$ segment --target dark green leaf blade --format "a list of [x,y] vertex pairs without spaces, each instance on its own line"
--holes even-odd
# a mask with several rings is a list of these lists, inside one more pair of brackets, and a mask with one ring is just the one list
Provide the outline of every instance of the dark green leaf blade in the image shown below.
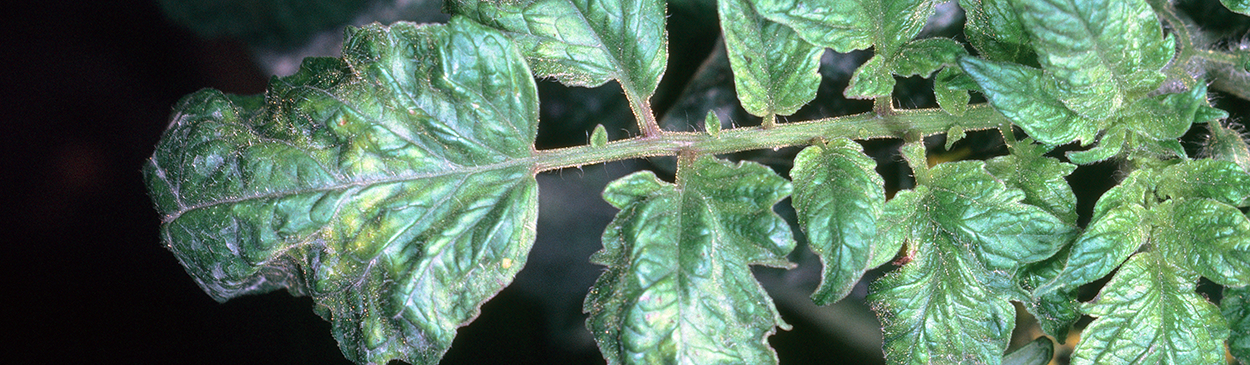
[[1168,167],[1160,175],[1156,188],[1159,195],[1171,198],[1204,198],[1213,200],[1237,207],[1241,207],[1250,204],[1250,175],[1233,162],[1207,159],[1187,161]]
[[205,290],[217,300],[286,287],[291,293],[312,295],[320,315],[329,320],[346,356],[358,362],[384,363],[394,358],[417,364],[436,364],[453,340],[456,329],[475,318],[482,303],[506,286],[523,264],[534,237],[538,188],[528,163],[537,129],[538,105],[534,82],[521,54],[504,35],[460,18],[445,26],[398,23],[387,28],[376,24],[349,32],[343,59],[310,59],[295,76],[274,79],[265,97],[236,97],[209,90],[185,98],[144,173],[162,217],[165,242]]
[[1023,129],[1031,137],[1042,143],[1049,145],[1060,145],[1075,141],[1088,144],[1096,140],[1100,125],[1073,112],[1056,96],[1053,86],[1046,81],[1042,70],[1016,64],[989,61],[973,57],[962,57],[959,65],[978,85],[989,101],[997,110]]
[[791,174],[796,189],[792,201],[801,225],[808,236],[809,246],[824,262],[822,283],[812,297],[817,304],[826,305],[839,301],[848,294],[866,271],[873,268],[870,264],[881,261],[881,256],[893,258],[898,248],[885,245],[885,252],[877,251],[883,245],[874,245],[878,231],[877,220],[882,213],[885,197],[882,178],[875,171],[875,162],[861,151],[863,147],[847,139],[837,139],[826,145],[814,145],[805,149],[796,156]]
[[755,5],[760,13],[771,20],[792,27],[802,37],[813,44],[831,48],[840,53],[877,46],[877,54],[892,55],[899,46],[916,36],[933,13],[936,2],[929,0],[902,0],[898,1],[878,0],[758,0]]
[[1025,193],[1025,203],[1042,208],[1069,225],[1075,225],[1077,219],[1075,195],[1065,178],[1075,170],[1075,165],[1061,162],[1054,158],[1043,156],[1050,150],[1045,146],[1036,144],[1026,139],[1013,146],[1010,155],[993,158],[985,162],[986,169],[992,174]]
[[1221,0],[1221,3],[1227,8],[1232,11],[1242,15],[1246,15],[1250,16],[1250,1],[1244,0]]
[[609,267],[587,295],[584,308],[590,315],[587,322],[609,364],[640,363],[759,364],[776,363],[776,356],[766,339],[778,327],[789,328],[781,319],[772,301],[751,274],[748,264],[789,266],[785,258],[795,245],[787,223],[772,211],[772,206],[790,193],[790,184],[763,165],[748,163],[734,165],[706,156],[679,167],[678,185],[661,182],[650,172],[635,173],[611,183],[604,191],[604,199],[622,210],[603,234],[604,249],[593,256],[592,261]]
[[1155,252],[1139,253],[1127,260],[1094,301],[1084,306],[1085,313],[1098,317],[1084,331],[1073,355],[1072,363],[1076,365],[1109,364],[1218,364],[1224,362],[1224,339],[1228,336],[1229,330],[1217,307],[1193,291],[1198,277],[1197,273],[1172,263],[1170,259]]
[[1162,28],[1152,8],[1143,0],[1099,0],[1081,1],[1059,0],[1023,0],[1014,2],[1021,21],[1027,31],[1043,68],[1056,77],[1058,91],[1057,95],[1072,111],[1094,120],[1103,120],[1114,116],[1118,110],[1156,88],[1165,79],[1160,70],[1172,59],[1173,41],[1163,37]]
[[1149,234],[1149,228],[1146,224],[1147,212],[1143,205],[1147,192],[1154,186],[1152,170],[1137,170],[1101,196],[1095,206],[1092,219],[1088,226],[1072,244],[1063,272],[1054,277],[1051,281],[1036,289],[1033,295],[1040,296],[1064,288],[1071,289],[1102,278],[1116,269],[1146,242]]
[[991,364],[1001,359],[1014,324],[1015,313],[1013,307],[1007,299],[1013,295],[999,291],[986,284],[987,281],[1010,281],[1007,277],[988,278],[995,273],[982,267],[971,253],[957,251],[958,245],[945,236],[932,232],[924,232],[938,235],[923,242],[929,247],[911,255],[911,263],[873,283],[869,299],[882,322],[885,343],[884,348],[887,364],[942,363],[968,363]]
[[925,204],[930,219],[945,232],[953,236],[956,241],[968,244],[987,268],[993,270],[1009,269],[1021,264],[1039,261],[1054,255],[1076,232],[1075,227],[1038,207],[1022,203],[1026,196],[1022,191],[1009,187],[985,171],[983,163],[968,161],[942,164],[931,170],[933,175],[930,196]]
[[1229,352],[1242,363],[1250,362],[1250,287],[1226,287],[1223,291],[1223,298],[1220,304],[1222,314],[1227,321],[1231,331],[1228,343]]
[[1223,286],[1239,286],[1250,285],[1250,220],[1236,208],[1210,199],[1181,198],[1168,201],[1154,208],[1154,212],[1162,222],[1151,237],[1164,255],[1175,258],[1183,257],[1188,258],[1188,265],[1200,275]]
[[718,0],[718,9],[727,52],[734,75],[735,87],[744,109],[753,115],[769,118],[775,115],[790,115],[815,98],[821,78],[818,69],[823,48],[814,46],[800,38],[792,29],[765,19],[757,13],[749,0]]
[[965,33],[970,44],[977,49],[982,57],[995,61],[1023,64],[1036,65],[1036,56],[1032,50],[1028,36],[1010,0],[959,0],[960,7],[964,9],[966,18]]
[[886,339],[886,356],[889,363],[999,363],[1014,323],[1014,309],[1008,300],[1026,300],[1027,295],[1014,283],[1013,273],[1023,265],[1051,257],[1073,234],[1076,229],[1040,208],[1022,203],[1024,193],[1008,187],[985,171],[981,162],[967,161],[938,165],[928,170],[919,187],[908,195],[921,195],[917,210],[909,221],[908,234],[910,264],[874,283],[870,299],[882,320]]
[[1024,346],[1005,355],[1002,362],[1003,365],[1043,365],[1048,364],[1052,361],[1054,352],[1054,346],[1050,339],[1043,337],[1039,337]]
[[631,98],[647,98],[654,92],[665,70],[668,56],[664,8],[664,3],[657,0],[523,0],[519,1],[451,0],[444,5],[448,13],[465,15],[491,27],[501,30],[513,37],[530,62],[536,75],[542,77],[555,77],[566,85],[595,87],[615,78]]

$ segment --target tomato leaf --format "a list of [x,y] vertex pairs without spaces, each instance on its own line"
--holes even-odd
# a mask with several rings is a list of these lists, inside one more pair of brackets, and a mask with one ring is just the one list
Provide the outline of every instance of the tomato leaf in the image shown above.
[[1042,67],[1055,77],[1057,95],[1068,108],[1085,117],[1095,120],[1104,120],[1115,116],[1117,111],[1154,89],[1163,81],[1164,75],[1160,71],[1172,58],[1174,41],[1163,37],[1162,28],[1152,8],[1143,0],[1102,0],[1080,1],[1058,0],[1022,0],[1014,2],[1022,24],[1028,33]]
[[480,305],[507,285],[524,264],[534,238],[538,191],[529,158],[537,129],[538,107],[535,84],[521,54],[504,35],[458,17],[445,26],[398,23],[388,27],[373,25],[349,31],[342,59],[309,59],[297,74],[273,80],[265,96],[232,96],[208,89],[183,99],[144,174],[161,216],[164,241],[205,291],[218,300],[284,288],[294,294],[311,296],[350,360],[377,363],[398,359],[417,364],[435,364],[451,344],[457,328],[476,318]]
[[821,79],[818,69],[823,48],[814,46],[802,39],[789,27],[769,21],[757,13],[749,0],[719,0],[718,8],[728,56],[732,68],[737,92],[743,108],[753,115],[770,118],[776,115],[790,115],[815,98]]
[[847,295],[867,270],[894,256],[899,248],[874,244],[878,233],[877,220],[882,213],[885,197],[882,178],[875,171],[876,163],[862,152],[858,144],[846,139],[837,139],[826,145],[814,145],[806,148],[796,156],[791,174],[795,185],[793,204],[798,215],[800,225],[808,236],[808,245],[824,262],[824,273],[821,284],[812,297],[817,304],[826,305],[839,301]]
[[601,85],[610,80],[617,80],[627,95],[635,99],[645,99],[654,92],[665,70],[668,55],[665,25],[664,3],[657,0],[613,0],[599,1],[577,0],[530,0],[510,1],[450,0],[445,3],[445,9],[452,14],[461,14],[504,32],[514,39],[529,61],[537,77],[554,77],[566,85],[593,87]]
[[786,256],[795,246],[788,224],[770,209],[790,193],[791,184],[763,165],[748,162],[735,165],[704,156],[688,164],[684,159],[679,168],[677,185],[662,182],[651,172],[638,172],[612,182],[604,191],[604,199],[621,210],[603,234],[604,249],[593,256],[591,261],[608,267],[587,296],[584,307],[589,316],[587,323],[609,364],[636,363],[777,363],[776,355],[766,341],[776,327],[789,328],[778,315],[771,299],[751,274],[749,264],[789,267]]
[[998,363],[1001,359],[1014,324],[1014,310],[1009,300],[1024,300],[1028,296],[1014,282],[1012,276],[1022,265],[1043,260],[1055,254],[1075,232],[1075,228],[1040,208],[1022,203],[1026,195],[990,175],[979,161],[945,163],[926,170],[922,156],[906,155],[916,171],[918,186],[915,190],[899,192],[893,200],[910,199],[925,209],[915,209],[906,226],[897,226],[907,238],[909,264],[875,282],[869,298],[882,321],[885,335],[885,352],[889,363]]

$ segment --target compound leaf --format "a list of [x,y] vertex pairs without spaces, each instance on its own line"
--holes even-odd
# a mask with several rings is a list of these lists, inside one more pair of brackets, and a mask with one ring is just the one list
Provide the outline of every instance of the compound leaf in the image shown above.
[[790,115],[815,98],[821,78],[818,69],[823,48],[812,45],[802,39],[790,28],[766,19],[757,13],[749,0],[718,0],[718,10],[728,56],[733,71],[736,91],[744,109],[753,115],[770,118],[776,115]]
[[1029,33],[1040,65],[1055,77],[1058,97],[1074,112],[1094,120],[1104,120],[1116,115],[1117,111],[1153,90],[1165,79],[1160,71],[1172,58],[1174,39],[1163,37],[1162,28],[1151,6],[1143,0],[1104,0],[1082,1],[1060,0],[1020,0],[1015,3],[1021,22]]
[[279,289],[312,296],[318,313],[332,323],[334,334],[348,358],[358,362],[385,363],[394,358],[417,364],[436,364],[452,342],[457,328],[476,318],[481,304],[508,284],[523,265],[534,238],[537,190],[529,158],[537,129],[538,105],[535,84],[521,54],[503,34],[457,17],[445,26],[398,23],[388,27],[373,25],[348,31],[342,59],[309,59],[297,74],[273,80],[265,96],[228,96],[211,89],[183,99],[144,174],[161,216],[163,239],[202,288],[217,300]]
[[1026,195],[990,175],[979,161],[938,164],[927,172],[916,166],[919,185],[915,190],[900,192],[894,199],[914,195],[923,209],[914,211],[906,230],[910,263],[873,284],[873,292],[869,298],[883,323],[886,357],[889,363],[997,363],[1001,360],[1014,323],[1015,313],[1009,300],[1025,300],[1026,295],[1014,282],[1012,276],[1022,265],[1051,257],[1073,235],[1075,228],[1040,208],[1022,203]]
[[785,258],[795,245],[788,224],[770,209],[790,193],[791,184],[761,164],[746,162],[735,165],[705,156],[687,164],[685,159],[679,167],[678,184],[663,183],[650,172],[638,172],[612,182],[604,191],[604,199],[621,210],[603,234],[604,249],[593,256],[591,261],[608,267],[587,296],[584,307],[589,316],[587,323],[609,364],[754,364],[777,363],[775,354],[765,341],[777,326],[788,328],[776,311],[774,304],[750,272],[750,263],[784,267],[790,265]]
[[508,1],[473,0],[449,0],[444,5],[448,13],[465,15],[491,27],[502,30],[514,39],[530,62],[536,76],[557,78],[562,83],[575,86],[595,87],[616,79],[630,98],[641,99],[649,97],[655,90],[665,70],[668,55],[665,25],[664,2],[657,0],[530,0]]
[[799,218],[800,225],[808,236],[809,246],[824,262],[822,283],[812,297],[817,304],[824,305],[839,301],[847,295],[867,270],[872,269],[882,256],[892,258],[896,253],[898,247],[885,247],[885,252],[877,250],[883,247],[873,244],[878,233],[877,222],[882,213],[885,197],[882,178],[875,171],[876,163],[863,153],[860,145],[847,139],[837,139],[828,144],[808,146],[796,156],[791,174],[794,182],[795,192],[792,201]]

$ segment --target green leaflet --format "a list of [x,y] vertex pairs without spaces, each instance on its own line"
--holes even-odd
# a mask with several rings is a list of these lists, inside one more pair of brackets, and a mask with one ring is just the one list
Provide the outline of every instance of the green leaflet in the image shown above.
[[706,156],[693,161],[683,160],[676,185],[660,181],[650,172],[639,172],[614,181],[604,190],[604,199],[621,210],[603,234],[604,249],[593,256],[591,261],[608,267],[587,296],[584,309],[590,315],[587,322],[609,364],[756,364],[777,363],[776,356],[766,341],[777,325],[786,328],[771,300],[752,275],[748,265],[755,264],[783,267],[790,265],[784,257],[795,247],[788,224],[771,210],[772,206],[790,193],[790,184],[766,167],[755,163],[731,164]]
[[1163,39],[1161,26],[1152,9],[1144,0],[1099,0],[1081,1],[1059,0],[1019,0],[1014,2],[1022,24],[1029,33],[1040,64],[1055,77],[1058,97],[1072,110],[1078,114],[1094,120],[1103,120],[1115,116],[1118,110],[1155,89],[1164,79],[1161,69],[1173,57],[1174,43],[1172,39]]
[[501,30],[513,38],[530,62],[536,76],[557,78],[561,82],[568,85],[594,87],[616,79],[630,98],[645,99],[654,92],[665,69],[668,55],[665,25],[664,2],[657,0],[529,0],[509,1],[449,0],[444,5],[447,12],[467,16],[487,25]]
[[1028,65],[1036,65],[1036,55],[1032,50],[1028,36],[1013,6],[1013,0],[959,0],[959,6],[964,9],[966,18],[965,31],[968,41],[979,53],[983,57],[990,60],[1011,62]]
[[389,27],[374,25],[348,31],[342,59],[308,59],[297,74],[273,80],[265,96],[229,96],[210,89],[188,96],[181,103],[145,171],[148,187],[163,219],[162,234],[167,245],[206,292],[218,300],[279,289],[312,296],[318,313],[329,321],[344,353],[355,362],[384,363],[395,358],[415,364],[437,364],[459,328],[475,318],[481,304],[508,284],[524,264],[534,237],[537,191],[529,158],[537,129],[538,105],[535,84],[521,54],[503,34],[457,17],[446,26],[397,23]]
[[1132,256],[1102,290],[1095,301],[1084,306],[1085,312],[1098,318],[1085,329],[1073,355],[1072,364],[1219,364],[1224,362],[1223,340],[1228,336],[1229,331],[1217,307],[1194,292],[1197,273],[1156,252],[1147,252]]
[[799,0],[758,0],[755,5],[760,14],[772,21],[786,25],[795,30],[799,36],[813,44],[832,48],[840,53],[873,47],[875,55],[855,72],[844,94],[849,98],[871,98],[890,95],[895,84],[894,75],[922,75],[927,77],[944,65],[953,65],[958,56],[966,53],[959,43],[949,39],[933,39],[913,40],[933,13],[937,2],[929,0],[856,0],[852,1],[830,0],[803,1]]
[[1234,162],[1244,171],[1250,172],[1250,147],[1239,132],[1230,125],[1224,123],[1212,121],[1207,124],[1209,133],[1202,153],[1214,159]]
[[[1050,150],[1027,139],[1012,145],[1010,155],[989,159],[985,164],[986,170],[1012,187],[1019,189],[1025,194],[1024,203],[1044,209],[1068,225],[1075,226],[1077,218],[1075,196],[1065,178],[1075,170],[1075,166],[1043,155]],[[1025,303],[1025,307],[1035,316],[1044,331],[1061,342],[1066,338],[1066,333],[1079,317],[1076,298],[1076,287],[1067,290],[1044,293]],[[1045,260],[1024,265],[1018,274],[1018,280],[1026,290],[1031,290],[1051,281],[1062,272],[1068,258],[1069,252],[1066,246],[1063,251]]]
[[850,1],[828,0],[757,0],[755,5],[760,14],[771,20],[791,27],[802,37],[813,44],[831,48],[842,53],[876,46],[878,54],[890,55],[900,46],[917,35],[933,12],[936,2],[928,0],[854,0]]
[[1130,157],[1137,155],[1168,157],[1176,156],[1185,157],[1185,153],[1175,140],[1186,133],[1193,123],[1205,123],[1222,116],[1222,112],[1209,106],[1205,86],[1201,85],[1185,92],[1133,99],[1129,105],[1120,108],[1117,116],[1099,121],[1082,116],[1068,107],[1060,96],[1063,92],[1054,87],[1052,78],[1039,69],[1011,63],[996,62],[970,57],[962,57],[959,65],[979,86],[991,104],[1033,138],[1047,145],[1058,145],[1076,141],[1086,144],[1095,140],[1100,130],[1106,130],[1099,145],[1089,150],[1070,153],[1069,157],[1074,163],[1083,164],[1104,160],[1120,154],[1126,143],[1136,148],[1129,151]]
[[1244,15],[1250,15],[1250,1],[1244,0],[1221,0],[1221,3],[1230,10],[1239,14]]
[[1064,223],[1075,226],[1077,218],[1076,208],[1076,198],[1065,178],[1075,170],[1076,166],[1043,155],[1050,149],[1026,139],[1013,145],[1010,155],[993,158],[985,162],[985,169],[1011,186],[1022,190],[1025,194],[1024,203],[1042,208],[1061,219]]
[[1072,289],[1099,279],[1110,273],[1146,242],[1150,230],[1145,225],[1146,209],[1143,205],[1147,193],[1153,185],[1153,176],[1150,170],[1137,170],[1101,196],[1095,206],[1092,219],[1087,227],[1071,245],[1065,268],[1048,283],[1036,289],[1033,294],[1038,297],[1063,288]]
[[1031,137],[1042,143],[1049,145],[1059,145],[1078,140],[1083,144],[1093,143],[1102,124],[1083,117],[1072,111],[1055,95],[1056,91],[1042,70],[1012,63],[997,62],[971,57],[962,57],[959,62],[961,67],[979,86],[991,105],[1015,124],[1019,126]]
[[[1074,364],[1129,363],[1216,363],[1224,357],[1222,343],[1229,330],[1213,305],[1193,291],[1199,275],[1224,286],[1243,286],[1250,283],[1250,220],[1235,207],[1215,199],[1242,202],[1246,196],[1230,197],[1230,190],[1214,188],[1205,182],[1224,177],[1233,185],[1243,180],[1231,178],[1230,173],[1245,175],[1230,162],[1187,161],[1156,169],[1138,170],[1119,186],[1106,193],[1095,208],[1095,221],[1073,247],[1074,253],[1083,249],[1087,252],[1082,263],[1070,258],[1065,274],[1086,271],[1084,275],[1061,275],[1055,282],[1069,281],[1065,285],[1078,285],[1104,275],[1142,243],[1149,243],[1144,252],[1134,255],[1123,265],[1094,302],[1084,306],[1083,311],[1098,318],[1086,330],[1074,356]],[[1101,242],[1084,238],[1110,224],[1135,231],[1132,245],[1110,238]],[[1114,222],[1118,213],[1132,211],[1136,219],[1121,223]],[[1099,260],[1097,250],[1116,250]],[[1097,272],[1081,266],[1098,266]],[[1196,184],[1178,185],[1187,180]]]
[[752,6],[751,0],[718,0],[718,10],[727,52],[734,76],[735,87],[743,108],[751,114],[770,120],[776,115],[790,115],[815,98],[821,78],[818,69],[823,48],[814,46],[800,38],[795,32],[786,26],[769,21],[758,14]]
[[882,178],[875,171],[876,163],[862,152],[860,145],[847,139],[837,139],[826,145],[814,145],[806,148],[796,156],[791,174],[795,188],[792,201],[811,248],[824,262],[822,284],[811,297],[818,305],[826,305],[839,301],[851,291],[866,271],[893,257],[899,248],[873,244],[877,235],[877,219],[882,213],[885,197]]
[[981,161],[970,161],[940,164],[930,169],[924,169],[922,156],[905,155],[916,171],[918,186],[915,190],[899,192],[891,202],[902,199],[911,200],[925,209],[914,210],[906,225],[895,226],[909,241],[907,256],[912,258],[911,263],[875,282],[869,298],[882,321],[885,335],[885,352],[888,363],[1000,363],[1014,324],[1015,312],[1008,300],[1023,300],[1026,294],[1015,285],[1011,274],[1022,265],[1051,257],[1074,234],[1075,228],[1040,208],[1022,203],[1025,193],[1009,187],[986,172]]
[[1048,364],[1053,360],[1054,347],[1052,342],[1048,339],[1044,337],[1040,337],[1022,347],[1006,355],[1002,360],[1002,365],[1043,365]]
[[1231,331],[1228,341],[1229,352],[1236,358],[1243,363],[1250,361],[1250,287],[1225,287],[1220,305],[1222,314],[1227,321]]
[[1219,202],[1237,207],[1242,207],[1250,205],[1250,201],[1245,200],[1250,196],[1250,175],[1239,166],[1232,162],[1206,159],[1186,161],[1169,167],[1161,174],[1157,183],[1156,192],[1160,195],[1173,198],[1187,197],[1212,199]]

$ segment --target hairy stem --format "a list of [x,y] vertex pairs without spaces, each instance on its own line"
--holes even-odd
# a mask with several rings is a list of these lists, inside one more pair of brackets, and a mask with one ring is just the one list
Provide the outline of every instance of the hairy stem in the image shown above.
[[772,128],[746,127],[723,130],[717,137],[703,132],[663,132],[654,136],[643,136],[611,142],[601,147],[587,145],[556,149],[536,151],[531,159],[537,172],[635,158],[675,155],[683,151],[718,154],[760,149],[805,145],[817,138],[829,139],[843,137],[854,139],[899,138],[909,135],[924,136],[947,132],[954,126],[970,131],[996,128],[1009,121],[987,104],[972,105],[963,116],[953,116],[939,109],[894,110],[888,115],[879,115],[873,112],[801,122],[775,124]]

